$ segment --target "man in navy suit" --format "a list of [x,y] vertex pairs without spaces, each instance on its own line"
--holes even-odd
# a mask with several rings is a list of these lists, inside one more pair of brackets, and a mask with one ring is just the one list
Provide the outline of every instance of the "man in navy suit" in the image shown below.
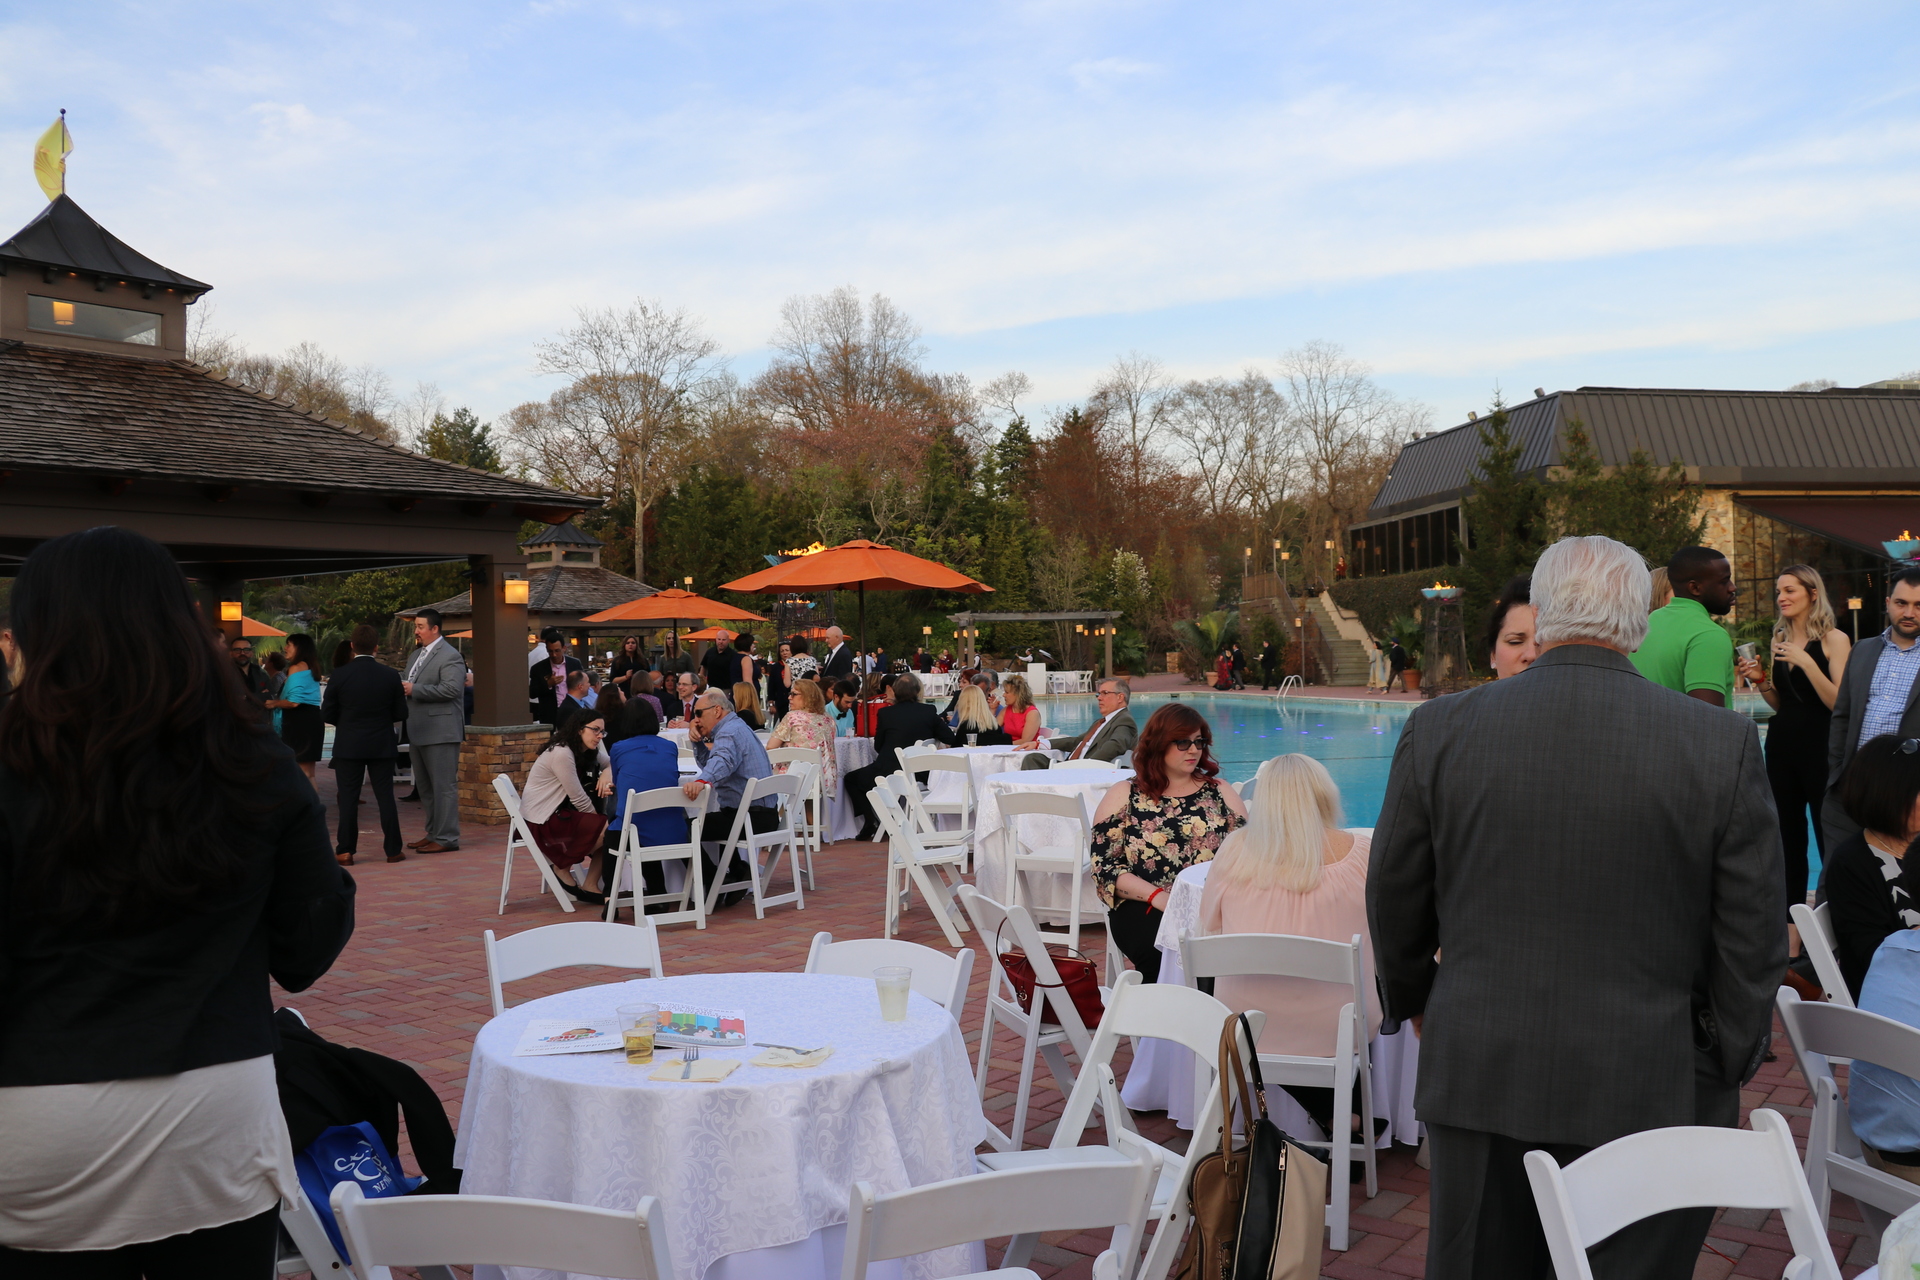
[[380,816],[388,863],[405,860],[393,785],[394,762],[397,755],[396,723],[407,720],[408,707],[400,673],[376,660],[377,631],[363,624],[353,631],[350,642],[356,657],[334,671],[326,687],[322,705],[323,720],[336,726],[331,764],[336,773],[339,812],[336,861],[351,867],[357,848],[357,813],[363,777],[370,783]]

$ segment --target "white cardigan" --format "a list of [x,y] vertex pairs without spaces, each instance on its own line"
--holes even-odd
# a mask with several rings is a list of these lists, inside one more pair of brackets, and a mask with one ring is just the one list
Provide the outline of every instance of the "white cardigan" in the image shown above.
[[[597,812],[597,805],[581,784],[572,749],[564,744],[556,744],[541,753],[530,770],[522,798],[523,819],[530,824],[545,823],[559,807],[564,799],[571,799],[576,809],[588,813]],[[600,766],[604,770],[611,766],[604,746],[597,749]]]

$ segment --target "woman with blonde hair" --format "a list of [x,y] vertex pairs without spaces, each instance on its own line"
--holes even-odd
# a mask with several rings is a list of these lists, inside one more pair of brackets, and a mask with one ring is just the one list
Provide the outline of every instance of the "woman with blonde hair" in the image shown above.
[[1662,609],[1673,597],[1673,591],[1667,567],[1663,565],[1655,568],[1651,572],[1651,582],[1650,613]]
[[[1340,793],[1324,765],[1304,754],[1290,754],[1265,761],[1257,773],[1246,825],[1225,837],[1207,876],[1200,907],[1199,930],[1204,935],[1256,933],[1322,938],[1345,944],[1358,934],[1371,969],[1371,940],[1365,904],[1371,832],[1341,830]],[[1351,1001],[1351,990],[1340,985],[1299,978],[1245,976],[1217,978],[1215,996],[1236,1012],[1258,1008],[1268,1015],[1258,1046],[1263,1053],[1325,1057],[1334,1055],[1340,1010]],[[1333,1090],[1287,1085],[1288,1091],[1317,1122],[1331,1133]],[[1370,984],[1366,992],[1368,1035],[1377,1031],[1382,1018],[1377,992]]]
[[740,716],[753,731],[758,732],[765,727],[764,717],[756,688],[753,684],[740,680],[732,686],[731,698],[736,714]]
[[972,734],[977,745],[1008,745],[1012,740],[998,723],[983,690],[970,682],[960,690],[957,703],[955,730],[964,738]]
[[[1837,628],[1830,598],[1820,573],[1809,565],[1795,564],[1782,569],[1776,579],[1776,622],[1772,631],[1772,673],[1763,679],[1758,660],[1742,659],[1736,665],[1740,675],[1756,685],[1775,713],[1768,726],[1764,755],[1780,824],[1784,856],[1788,906],[1806,901],[1809,875],[1808,828],[1811,814],[1823,864],[1828,854],[1819,820],[1826,789],[1831,712],[1852,647],[1845,633]],[[1796,930],[1789,951],[1799,952]]]
[[1011,673],[1002,680],[1005,703],[1000,720],[1000,726],[1007,735],[1012,745],[1018,748],[1030,748],[1037,745],[1041,720],[1040,711],[1034,702],[1030,687],[1023,676]]
[[[790,709],[774,729],[766,744],[769,749],[785,747],[810,748],[821,752],[823,795],[833,795],[837,785],[837,759],[834,746],[836,727],[833,720],[826,713],[825,695],[817,681],[808,678],[794,681],[789,691]],[[786,772],[783,764],[775,772]]]

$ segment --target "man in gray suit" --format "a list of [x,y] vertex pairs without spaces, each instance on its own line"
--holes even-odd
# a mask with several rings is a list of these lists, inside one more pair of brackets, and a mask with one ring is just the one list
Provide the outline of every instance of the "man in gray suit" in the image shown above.
[[[1651,577],[1636,551],[1604,537],[1575,537],[1547,549],[1531,577],[1540,657],[1522,674],[1424,704],[1409,717],[1396,751],[1370,858],[1368,905],[1377,969],[1389,1011],[1423,1034],[1416,1111],[1429,1129],[1431,1165],[1429,1280],[1516,1280],[1553,1274],[1522,1158],[1543,1149],[1563,1164],[1608,1141],[1652,1127],[1738,1124],[1738,1092],[1770,1044],[1771,1002],[1786,965],[1782,848],[1757,732],[1751,720],[1650,683],[1628,659],[1646,631]],[[1625,1228],[1590,1251],[1596,1277],[1690,1277],[1713,1211],[1669,1211]]]
[[408,703],[407,728],[416,788],[425,805],[426,837],[410,845],[421,853],[447,852],[460,848],[457,778],[460,746],[464,736],[463,709],[466,669],[459,652],[441,636],[441,614],[428,607],[417,612],[414,629],[418,646],[405,662],[403,688]]
[[1827,793],[1821,810],[1828,851],[1861,830],[1838,802],[1840,780],[1860,744],[1876,736],[1920,737],[1920,624],[1920,568],[1906,568],[1892,575],[1885,607],[1891,625],[1879,636],[1865,639],[1853,648],[1837,689],[1830,726]]
[[[1091,759],[1112,762],[1131,752],[1137,740],[1138,728],[1129,710],[1130,686],[1126,681],[1110,677],[1100,681],[1096,687],[1096,697],[1101,719],[1080,735],[1049,739],[1046,744],[1065,753],[1065,759]],[[1046,769],[1052,764],[1050,757],[1034,752],[1022,761],[1022,769]]]

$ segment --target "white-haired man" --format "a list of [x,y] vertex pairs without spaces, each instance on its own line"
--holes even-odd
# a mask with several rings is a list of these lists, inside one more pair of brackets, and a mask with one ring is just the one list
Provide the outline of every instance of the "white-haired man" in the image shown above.
[[853,652],[847,647],[843,630],[837,626],[827,628],[825,638],[827,649],[820,661],[822,679],[829,681],[854,675],[855,660]]
[[[1549,547],[1531,577],[1540,656],[1519,675],[1425,704],[1411,715],[1398,744],[1370,858],[1368,901],[1376,964],[1390,1012],[1423,1033],[1416,1108],[1432,1141],[1429,1280],[1512,1280],[1553,1274],[1522,1158],[1538,1148],[1563,1163],[1625,1134],[1661,1126],[1738,1124],[1738,1091],[1768,1048],[1772,998],[1786,964],[1781,844],[1757,733],[1751,720],[1649,682],[1628,658],[1646,632],[1651,579],[1638,552],[1604,537],[1573,537]],[[1689,1277],[1713,1213],[1705,1208],[1664,1213],[1626,1227],[1591,1251],[1595,1277]]]

